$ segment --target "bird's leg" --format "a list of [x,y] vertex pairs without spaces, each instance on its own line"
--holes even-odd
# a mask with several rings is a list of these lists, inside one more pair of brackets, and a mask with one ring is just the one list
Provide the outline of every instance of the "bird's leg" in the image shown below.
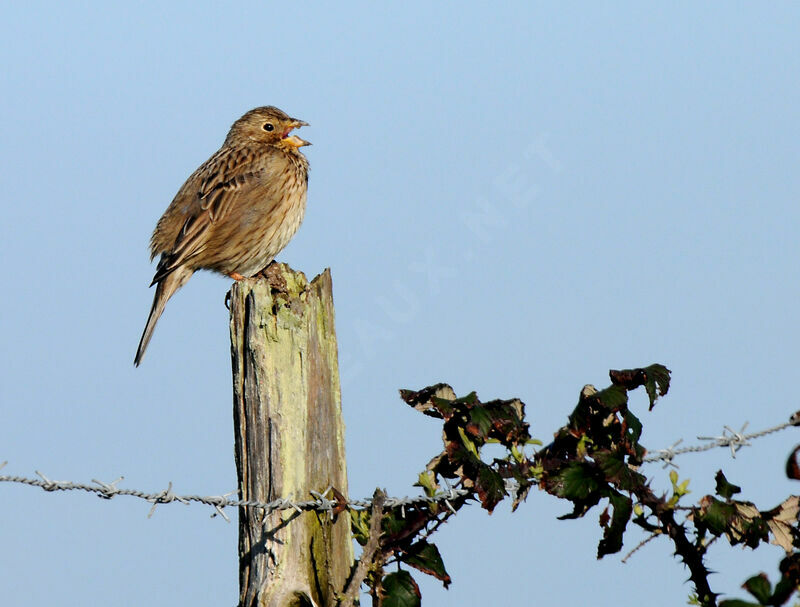
[[[235,272],[230,272],[228,276],[238,282],[244,279],[245,277],[239,273]],[[224,303],[226,308],[230,310],[231,289],[229,290],[226,295]]]

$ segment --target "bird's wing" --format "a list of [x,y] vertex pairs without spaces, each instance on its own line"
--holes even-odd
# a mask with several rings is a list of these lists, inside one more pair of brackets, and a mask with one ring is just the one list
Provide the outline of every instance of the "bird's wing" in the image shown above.
[[227,215],[238,196],[261,180],[266,169],[264,165],[257,162],[257,152],[249,148],[222,149],[200,167],[189,179],[177,196],[173,204],[186,208],[185,219],[171,249],[163,254],[152,282],[154,284],[204,250],[214,226]]

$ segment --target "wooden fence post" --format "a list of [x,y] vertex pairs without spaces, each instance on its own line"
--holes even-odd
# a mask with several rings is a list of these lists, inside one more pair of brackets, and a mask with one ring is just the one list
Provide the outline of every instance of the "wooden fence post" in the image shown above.
[[[267,502],[283,497],[299,500],[313,499],[308,490],[321,492],[332,486],[347,496],[347,481],[331,276],[328,269],[309,283],[304,275],[281,263],[270,267],[270,280],[262,278],[245,279],[234,284],[230,293],[230,323],[233,378],[235,449],[241,499]],[[334,524],[327,513],[281,510],[265,516],[263,510],[242,507],[239,513],[240,607],[334,606],[354,563],[349,517],[343,512]]]

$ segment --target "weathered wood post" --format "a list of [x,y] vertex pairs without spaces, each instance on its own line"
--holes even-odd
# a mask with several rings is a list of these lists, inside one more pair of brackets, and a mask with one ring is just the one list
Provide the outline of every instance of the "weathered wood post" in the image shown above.
[[[311,499],[310,490],[321,492],[331,485],[347,496],[347,481],[331,277],[328,269],[309,284],[305,276],[283,264],[272,265],[269,280],[260,278],[242,280],[233,285],[230,295],[230,322],[233,376],[235,449],[240,498],[267,502],[287,496],[297,501]],[[239,508],[240,607],[332,606],[354,564],[349,518],[344,512],[334,525],[326,513],[281,510],[265,516],[261,509]]]

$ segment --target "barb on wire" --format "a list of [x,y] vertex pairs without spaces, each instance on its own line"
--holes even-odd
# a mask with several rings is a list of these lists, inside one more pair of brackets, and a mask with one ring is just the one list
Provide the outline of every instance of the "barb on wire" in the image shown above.
[[[216,496],[178,495],[173,492],[172,481],[162,492],[150,493],[117,486],[125,477],[120,477],[109,483],[93,479],[91,484],[52,480],[37,470],[38,479],[12,475],[0,475],[0,482],[18,483],[40,488],[48,492],[77,490],[92,493],[103,499],[109,500],[118,495],[126,495],[144,500],[152,504],[148,518],[153,515],[158,505],[178,502],[184,504],[199,503],[211,506],[215,510],[211,517],[219,515],[230,523],[229,518],[223,510],[229,507],[246,507],[264,510],[267,514],[279,510],[294,509],[299,513],[312,510],[327,513],[331,516],[344,509],[362,510],[371,508],[373,499],[351,500],[342,500],[333,487],[328,487],[323,492],[309,491],[313,499],[305,500],[295,500],[279,498],[270,502],[234,499],[235,491]],[[384,505],[389,508],[398,507],[405,508],[411,506],[443,502],[452,510],[451,500],[472,493],[465,489],[448,488],[431,496],[424,495],[386,498]],[[1,462],[0,469],[4,468],[7,462]],[[333,498],[325,497],[330,493]]]
[[743,447],[751,445],[751,441],[773,433],[781,431],[789,427],[800,425],[800,411],[798,411],[786,422],[770,428],[749,434],[744,434],[749,422],[745,422],[740,431],[735,431],[729,426],[725,425],[721,436],[697,436],[698,440],[708,441],[705,444],[676,448],[684,439],[678,440],[669,447],[665,449],[658,450],[644,458],[643,462],[650,462],[663,461],[665,468],[669,466],[678,467],[673,461],[676,456],[692,452],[702,452],[721,447],[730,447],[731,456],[735,458],[737,451]]

